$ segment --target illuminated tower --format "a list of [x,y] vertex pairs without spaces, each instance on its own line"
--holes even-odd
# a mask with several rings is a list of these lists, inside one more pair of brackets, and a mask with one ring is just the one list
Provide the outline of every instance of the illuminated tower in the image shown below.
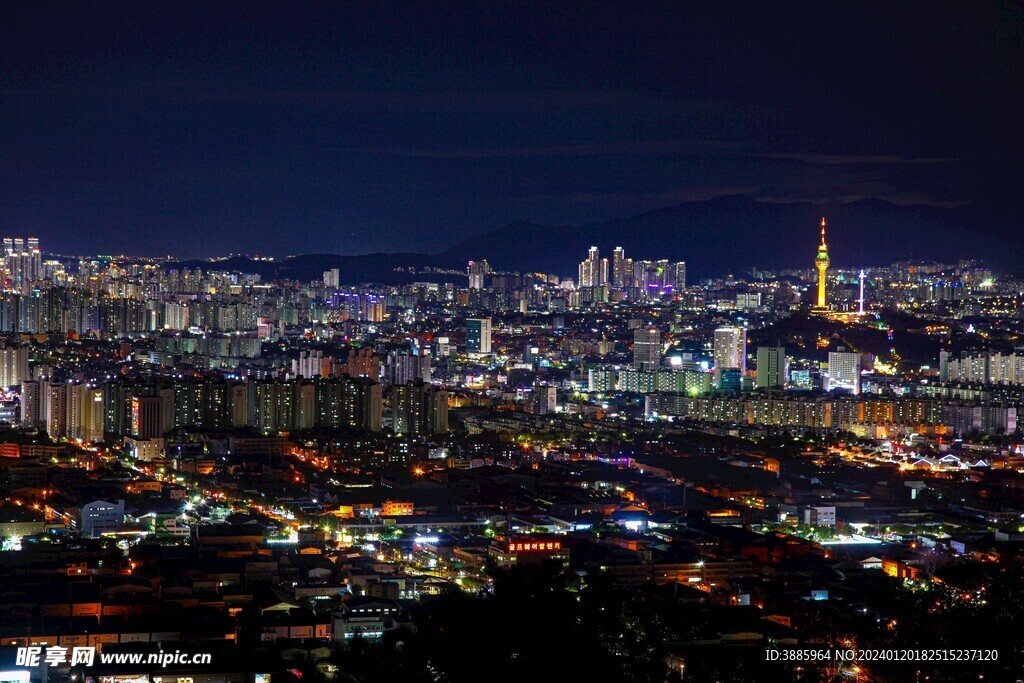
[[861,269],[859,275],[859,307],[858,314],[863,316],[864,312],[864,283],[865,273],[863,269]]
[[817,298],[815,310],[820,312],[824,312],[828,310],[826,298],[826,285],[827,271],[830,265],[830,261],[825,240],[825,230],[826,224],[824,216],[821,220],[821,240],[815,261],[815,266],[818,272],[818,285]]

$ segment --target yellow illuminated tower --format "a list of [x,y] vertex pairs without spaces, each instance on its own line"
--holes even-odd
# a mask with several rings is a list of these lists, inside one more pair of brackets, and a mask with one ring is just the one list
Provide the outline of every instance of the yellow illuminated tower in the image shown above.
[[827,272],[830,262],[825,239],[825,232],[826,224],[824,216],[821,220],[821,240],[815,261],[815,266],[818,272],[818,288],[816,305],[814,310],[818,312],[827,312],[828,308],[826,298],[826,286]]

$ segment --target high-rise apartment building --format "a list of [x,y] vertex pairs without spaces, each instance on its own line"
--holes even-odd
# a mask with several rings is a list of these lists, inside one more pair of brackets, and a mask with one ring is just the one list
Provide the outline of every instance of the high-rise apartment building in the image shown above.
[[21,388],[21,406],[20,416],[21,426],[29,428],[36,428],[40,426],[41,420],[41,395],[45,382],[40,380],[27,380],[22,383]]
[[615,247],[613,252],[612,267],[612,278],[611,285],[616,288],[621,288],[625,286],[626,276],[625,268],[626,260],[623,247]]
[[487,354],[491,353],[491,346],[492,324],[491,318],[472,318],[466,320],[466,349],[468,354]]
[[633,368],[640,370],[655,370],[660,366],[662,348],[660,331],[654,328],[639,328],[634,331],[633,358]]
[[163,415],[160,396],[134,396],[131,402],[131,435],[137,438],[144,439],[161,438],[164,432]]
[[608,284],[609,270],[608,260],[600,258],[598,247],[591,247],[588,251],[588,255],[587,259],[580,263],[578,270],[578,285],[581,287],[600,287]]
[[429,383],[431,381],[432,369],[430,355],[413,349],[395,349],[388,353],[384,374],[385,381],[391,385],[399,385],[406,384],[419,379]]
[[532,403],[532,411],[537,414],[548,414],[555,413],[557,409],[557,392],[556,387],[548,385],[535,385],[533,388]]
[[6,346],[0,350],[0,389],[6,390],[12,387],[18,386],[29,379],[29,351],[28,346],[20,345],[16,346]]
[[675,293],[683,292],[686,288],[686,265],[685,261],[675,263],[672,267],[671,280],[673,289]]
[[491,272],[488,261],[484,260],[478,260],[476,261],[470,261],[467,268],[468,280],[468,288],[471,290],[480,290],[484,289],[485,283],[485,276]]
[[780,389],[784,388],[787,380],[788,368],[786,357],[786,351],[784,347],[759,347],[757,353],[757,388],[762,389]]
[[103,440],[103,392],[100,388],[86,384],[74,384],[68,386],[68,434],[71,438],[78,439],[88,442],[97,442]]
[[323,272],[323,279],[324,287],[328,289],[337,289],[340,285],[340,269],[334,268]]
[[842,348],[835,352],[828,352],[828,367],[826,391],[839,389],[855,394],[860,394],[860,383],[861,357],[859,353],[847,352]]
[[298,358],[292,361],[292,375],[309,379],[329,375],[330,359],[324,357],[323,351],[314,349],[315,350],[301,351]]
[[43,274],[41,254],[38,238],[31,237],[26,239],[20,238],[3,238],[3,257],[9,279],[16,285],[20,285],[32,282],[41,278]]
[[366,347],[357,350],[355,349],[350,350],[347,362],[344,367],[344,372],[339,374],[346,374],[352,377],[366,377],[375,380],[379,379],[380,375],[380,360],[374,353],[372,348]]
[[67,384],[50,380],[43,380],[40,384],[42,389],[40,395],[40,417],[47,434],[52,438],[61,438],[67,436]]
[[392,392],[392,424],[395,433],[428,435],[448,432],[448,393],[437,387],[417,380],[410,383],[393,387]]
[[741,375],[746,373],[747,337],[747,332],[745,328],[735,327],[724,327],[714,330],[713,362],[716,372],[726,369],[738,369]]

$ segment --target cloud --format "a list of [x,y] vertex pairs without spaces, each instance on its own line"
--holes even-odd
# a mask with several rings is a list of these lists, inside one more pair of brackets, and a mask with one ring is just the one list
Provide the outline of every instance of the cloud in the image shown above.
[[764,188],[754,186],[738,187],[684,187],[667,191],[647,193],[595,193],[581,192],[566,196],[566,201],[577,204],[613,203],[638,206],[650,209],[662,208],[694,201],[702,201],[724,196],[744,195],[753,196]]
[[812,165],[853,165],[857,164],[880,165],[905,164],[925,164],[948,163],[956,160],[949,158],[934,157],[920,158],[908,158],[892,155],[833,154],[805,153],[764,153],[757,156],[783,160],[793,160]]
[[444,159],[516,157],[568,157],[618,155],[691,155],[737,153],[744,149],[742,144],[723,141],[684,140],[665,140],[661,141],[636,141],[598,142],[567,145],[491,147],[467,147],[447,149],[359,147],[341,148],[341,152]]
[[268,84],[210,79],[161,79],[141,82],[140,86],[146,94],[154,97],[206,101],[263,103],[292,102],[304,104],[359,108],[402,107],[417,111],[428,110],[454,111],[463,114],[467,112],[523,112],[535,115],[539,112],[549,115],[584,112],[615,113],[632,117],[653,113],[662,116],[697,117],[725,117],[742,115],[747,109],[729,101],[701,99],[684,99],[643,94],[625,90],[579,89],[490,90],[442,89],[435,90],[371,89],[330,87],[295,87],[288,83]]
[[900,206],[923,205],[941,208],[954,208],[966,205],[971,202],[939,199],[923,192],[904,191],[887,193],[883,192],[868,194],[856,194],[821,196],[783,196],[775,194],[753,195],[757,201],[769,203],[807,203],[823,205],[828,204],[845,204],[870,199],[876,199]]

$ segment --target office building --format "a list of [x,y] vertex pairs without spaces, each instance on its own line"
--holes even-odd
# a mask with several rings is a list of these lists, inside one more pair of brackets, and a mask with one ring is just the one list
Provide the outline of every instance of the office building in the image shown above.
[[82,535],[88,538],[98,538],[104,533],[115,532],[124,526],[124,500],[119,500],[115,503],[98,500],[84,505],[80,508],[79,521],[79,530]]
[[491,353],[491,341],[492,327],[491,318],[472,318],[466,320],[466,349],[468,354],[487,354]]

